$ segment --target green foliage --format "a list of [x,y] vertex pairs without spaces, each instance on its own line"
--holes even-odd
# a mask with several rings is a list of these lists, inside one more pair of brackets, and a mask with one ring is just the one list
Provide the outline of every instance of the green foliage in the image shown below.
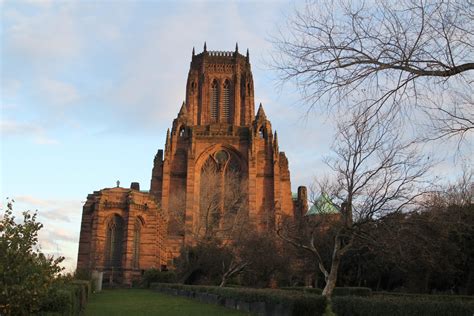
[[52,284],[62,269],[59,265],[64,259],[63,257],[55,258],[46,256],[38,250],[38,231],[44,226],[36,220],[37,213],[23,212],[23,223],[16,223],[12,208],[12,203],[8,200],[6,209],[0,223],[0,274],[1,285],[0,298],[0,314],[5,315],[29,314],[38,311],[43,301],[48,295]]
[[316,294],[317,295],[322,295],[322,289],[316,288],[302,287],[298,287],[294,286],[296,287],[281,287],[280,289],[284,290],[293,291],[302,291],[306,293]]
[[[371,296],[372,292],[370,288],[362,287],[336,287],[333,292],[333,296]],[[317,295],[322,295],[322,289],[317,288],[299,287],[283,287],[280,289],[284,290],[297,291],[302,291],[306,293],[316,294]]]
[[89,281],[77,280],[62,280],[54,283],[49,289],[48,294],[43,300],[39,311],[43,314],[59,313],[63,315],[77,315],[85,309],[86,304],[91,292],[91,284]]
[[339,316],[355,316],[359,315],[384,316],[464,316],[462,315],[471,316],[474,311],[474,303],[457,300],[447,301],[442,301],[435,299],[431,299],[428,297],[423,298],[419,297],[415,299],[407,297],[383,297],[379,296],[369,297],[344,296],[342,297],[332,297],[332,306],[335,313]]
[[272,289],[229,288],[228,287],[200,286],[176,284],[152,284],[150,288],[159,289],[169,289],[182,290],[197,293],[208,293],[217,295],[222,298],[226,298],[238,300],[249,303],[256,302],[264,302],[267,304],[276,305],[281,304],[289,308],[292,315],[323,315],[326,308],[326,298],[322,296],[318,296],[313,294],[302,293],[298,291],[287,291]]
[[172,271],[161,271],[155,268],[151,268],[153,269],[146,270],[143,275],[142,280],[142,284],[147,288],[149,288],[151,283],[171,283],[176,282],[176,276],[174,272]]
[[333,292],[333,296],[371,296],[372,292],[370,288],[362,287],[335,287]]

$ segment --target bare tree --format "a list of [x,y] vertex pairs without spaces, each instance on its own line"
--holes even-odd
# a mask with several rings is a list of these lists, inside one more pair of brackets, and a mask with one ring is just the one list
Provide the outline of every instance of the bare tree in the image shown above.
[[294,80],[301,90],[310,109],[328,106],[329,111],[340,105],[345,109],[364,106],[368,100],[371,108],[384,111],[388,109],[399,114],[407,114],[417,122],[423,117],[424,125],[430,126],[430,132],[423,135],[425,139],[437,139],[457,136],[461,140],[471,134],[474,128],[473,94],[474,54],[474,6],[470,0],[412,0],[390,1],[377,0],[365,1],[313,1],[309,0],[304,7],[297,9],[285,26],[273,40],[275,51],[272,64],[279,72],[283,81]]
[[[327,216],[311,218],[306,222],[308,235],[304,236],[293,234],[300,228],[290,223],[279,228],[278,234],[286,241],[313,254],[321,271],[324,275],[326,283],[323,294],[330,299],[337,280],[338,270],[342,257],[353,245],[355,238],[370,239],[370,236],[365,229],[371,224],[389,214],[400,211],[415,202],[417,197],[424,193],[424,184],[428,184],[425,177],[431,165],[425,157],[419,155],[413,143],[405,143],[399,136],[392,112],[385,113],[368,108],[355,112],[347,121],[338,123],[338,133],[333,146],[334,155],[327,159],[327,163],[334,173],[334,180],[330,183],[323,183],[321,191],[332,197],[332,201],[339,206],[339,216],[336,222],[333,217],[330,222],[323,223],[320,219],[327,221]],[[335,229],[334,242],[329,266],[324,264],[320,250],[316,245],[315,239],[321,230]]]
[[[211,161],[203,167],[200,176],[200,195],[198,220],[193,230],[197,244],[192,247],[192,251],[197,253],[193,261],[186,257],[186,276],[190,276],[194,272],[198,270],[213,270],[211,274],[220,276],[220,286],[225,286],[228,280],[234,276],[243,272],[250,263],[249,257],[243,255],[244,240],[251,229],[248,225],[248,200],[246,190],[246,182],[239,171],[222,165],[216,164]],[[183,200],[177,197],[170,204],[170,208],[178,211],[173,213],[175,218],[184,220],[184,215],[179,212]],[[212,255],[213,262],[208,261],[208,255]]]

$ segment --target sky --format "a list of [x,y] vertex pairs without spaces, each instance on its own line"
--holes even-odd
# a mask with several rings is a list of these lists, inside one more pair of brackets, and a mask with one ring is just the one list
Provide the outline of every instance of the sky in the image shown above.
[[[300,185],[310,185],[316,176],[326,170],[322,159],[328,154],[332,139],[332,123],[318,115],[305,116],[306,110],[295,88],[289,84],[281,87],[276,75],[268,66],[272,49],[271,38],[290,12],[299,4],[291,1],[123,1],[16,1],[0,0],[1,21],[0,136],[1,174],[0,194],[2,210],[6,204],[6,197],[13,198],[16,214],[23,210],[38,210],[38,220],[45,225],[40,234],[40,243],[43,253],[66,256],[64,264],[69,272],[75,268],[83,202],[92,191],[115,186],[117,179],[124,188],[137,180],[143,189],[149,189],[153,159],[157,150],[164,147],[165,136],[185,97],[186,80],[193,46],[199,54],[206,40],[208,50],[233,51],[237,42],[242,53],[249,49],[254,79],[256,106],[261,102],[274,130],[278,132],[280,150],[285,151],[289,160],[293,191]],[[451,170],[448,164],[438,168],[441,173]]]

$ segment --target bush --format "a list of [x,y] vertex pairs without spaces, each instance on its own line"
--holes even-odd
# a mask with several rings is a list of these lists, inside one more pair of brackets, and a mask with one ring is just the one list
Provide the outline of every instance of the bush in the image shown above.
[[303,292],[312,294],[321,295],[322,293],[322,289],[317,288],[301,287],[284,287],[280,288],[280,289],[288,291],[303,291]]
[[450,301],[456,300],[469,301],[474,301],[474,296],[460,295],[446,295],[420,294],[412,293],[390,292],[380,291],[378,292],[373,292],[373,296],[382,297],[401,297],[425,299],[433,300]]
[[371,296],[372,292],[370,288],[362,287],[335,287],[333,291],[333,296],[361,296],[366,297]]
[[0,221],[0,275],[2,276],[0,296],[0,314],[4,315],[17,314],[23,315],[36,313],[40,308],[43,302],[48,296],[50,287],[54,285],[59,274],[63,269],[60,265],[64,258],[60,257],[55,259],[40,252],[38,245],[38,233],[44,225],[36,220],[37,213],[23,212],[23,222],[17,223],[13,214],[13,209],[12,202],[8,201],[7,206]]
[[429,299],[416,299],[404,297],[388,297],[376,296],[368,298],[364,297],[347,296],[339,297],[335,296],[332,300],[332,306],[335,313],[339,316],[356,316],[360,315],[385,316],[452,316],[471,316],[474,311],[474,303],[455,300],[449,302]]
[[48,294],[41,303],[40,310],[41,314],[59,313],[63,315],[79,315],[84,310],[90,293],[91,285],[89,281],[76,280],[66,282],[58,282],[49,288]]
[[161,271],[157,269],[153,268],[145,271],[142,278],[142,284],[147,288],[149,288],[151,283],[171,283],[176,282],[176,276],[174,272],[170,271]]
[[239,300],[247,303],[262,302],[275,306],[281,304],[289,309],[291,315],[323,315],[326,308],[326,301],[325,297],[312,294],[302,293],[298,291],[267,289],[234,288],[224,287],[224,288],[212,286],[199,286],[176,284],[159,284],[156,283],[151,285],[151,288],[162,290],[170,289],[187,291],[197,293],[207,293],[214,294],[221,298],[225,298]]

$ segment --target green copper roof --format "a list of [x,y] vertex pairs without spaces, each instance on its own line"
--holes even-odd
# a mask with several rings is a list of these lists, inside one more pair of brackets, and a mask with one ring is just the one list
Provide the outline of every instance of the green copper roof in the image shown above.
[[339,208],[334,204],[332,202],[330,198],[326,193],[322,193],[322,194],[311,207],[306,214],[306,216],[313,215],[332,214],[339,213]]

